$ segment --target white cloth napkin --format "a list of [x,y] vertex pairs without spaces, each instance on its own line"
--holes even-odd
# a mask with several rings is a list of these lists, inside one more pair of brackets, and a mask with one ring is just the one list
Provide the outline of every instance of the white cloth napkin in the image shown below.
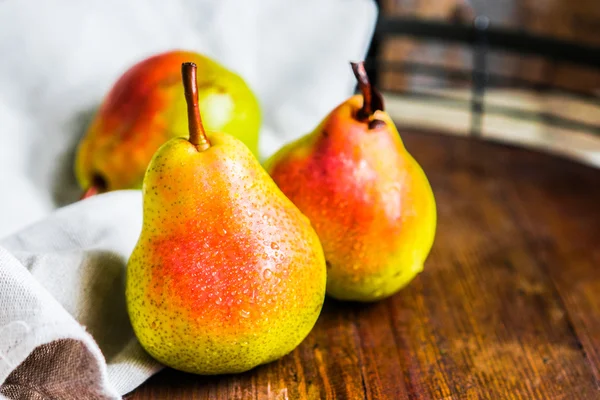
[[141,223],[141,194],[137,191],[112,192],[77,203],[78,190],[72,171],[75,144],[87,127],[92,114],[116,79],[132,64],[152,54],[176,48],[196,50],[213,57],[243,76],[258,96],[264,112],[260,146],[263,158],[268,156],[283,144],[311,130],[332,108],[351,94],[355,84],[348,62],[364,58],[373,31],[377,10],[372,0],[306,0],[301,2],[276,0],[144,0],[108,0],[93,2],[58,0],[39,2],[4,0],[0,2],[0,239],[0,297],[0,398],[113,399],[132,390],[161,368],[141,350],[133,335],[124,307],[123,286],[125,263],[139,235]]

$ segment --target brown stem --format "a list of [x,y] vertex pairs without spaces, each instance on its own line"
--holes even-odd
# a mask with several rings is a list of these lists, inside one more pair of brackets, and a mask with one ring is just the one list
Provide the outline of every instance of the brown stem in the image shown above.
[[358,82],[358,85],[363,97],[363,106],[358,112],[356,117],[361,121],[368,121],[377,110],[384,110],[383,98],[376,88],[370,83],[368,76],[364,67],[364,62],[357,63],[351,62],[352,69]]
[[200,151],[206,151],[211,145],[203,126],[199,110],[198,101],[198,89],[196,76],[197,68],[196,64],[191,62],[182,63],[182,78],[187,105],[189,134],[189,141]]

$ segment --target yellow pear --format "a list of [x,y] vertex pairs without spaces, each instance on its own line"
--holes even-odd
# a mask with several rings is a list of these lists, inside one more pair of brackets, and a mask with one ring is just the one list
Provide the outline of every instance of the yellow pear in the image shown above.
[[157,360],[175,369],[200,374],[238,373],[277,359],[292,351],[308,334],[317,320],[324,300],[326,284],[326,267],[321,244],[309,221],[278,188],[250,151],[241,141],[226,133],[204,131],[198,108],[195,64],[184,63],[182,72],[188,106],[190,138],[174,138],[162,146],[152,158],[143,183],[143,229],[127,266],[126,297],[129,316],[136,335],[144,349]]

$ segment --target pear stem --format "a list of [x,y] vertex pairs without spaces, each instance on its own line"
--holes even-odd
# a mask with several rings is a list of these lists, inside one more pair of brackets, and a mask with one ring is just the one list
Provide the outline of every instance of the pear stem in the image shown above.
[[358,85],[363,97],[363,107],[358,111],[356,116],[358,120],[365,122],[370,120],[374,113],[378,110],[384,111],[384,107],[382,95],[378,91],[370,82],[364,66],[364,62],[362,61],[357,63],[351,62],[352,69],[358,82]]
[[100,189],[98,186],[94,185],[93,185],[84,191],[80,197],[80,200],[83,200],[98,194],[100,193]]
[[198,103],[197,69],[196,63],[191,62],[182,63],[182,78],[187,106],[189,133],[189,141],[200,151],[206,151],[211,145],[203,126]]
[[80,197],[80,201],[81,200],[91,197],[104,192],[107,190],[107,184],[105,180],[102,176],[98,174],[94,174],[92,178],[91,185],[84,191]]

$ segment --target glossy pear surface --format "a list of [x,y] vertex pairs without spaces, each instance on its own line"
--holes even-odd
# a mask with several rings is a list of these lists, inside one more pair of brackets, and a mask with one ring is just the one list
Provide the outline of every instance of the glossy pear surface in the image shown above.
[[433,194],[424,172],[405,148],[393,122],[384,111],[375,111],[373,118],[380,121],[375,125],[360,121],[355,118],[363,103],[362,95],[356,95],[340,105],[310,134],[284,147],[266,162],[265,167],[281,189],[311,221],[321,240],[328,266],[327,293],[333,297],[344,300],[371,301],[390,296],[411,281],[420,271],[433,243],[436,221],[436,210]]
[[319,316],[326,290],[326,268],[321,244],[308,219],[285,197],[245,145],[228,134],[208,133],[211,147],[202,152],[185,139],[175,138],[163,145],[152,159],[143,184],[144,211],[142,232],[127,267],[126,294],[129,314],[136,335],[147,352],[162,363],[180,370],[200,374],[238,373],[277,359],[292,351],[308,334]]
[[206,129],[230,133],[245,143],[254,154],[258,156],[258,138],[261,118],[259,104],[251,90],[241,77],[209,58],[196,53],[183,51],[172,51],[153,56],[138,63],[125,72],[115,84],[105,98],[78,147],[75,162],[75,174],[80,185],[85,191],[99,180],[103,187],[101,191],[141,188],[146,169],[153,155],[162,144],[174,137],[189,137],[185,100],[181,87],[181,62],[194,61],[198,67],[199,101]]

